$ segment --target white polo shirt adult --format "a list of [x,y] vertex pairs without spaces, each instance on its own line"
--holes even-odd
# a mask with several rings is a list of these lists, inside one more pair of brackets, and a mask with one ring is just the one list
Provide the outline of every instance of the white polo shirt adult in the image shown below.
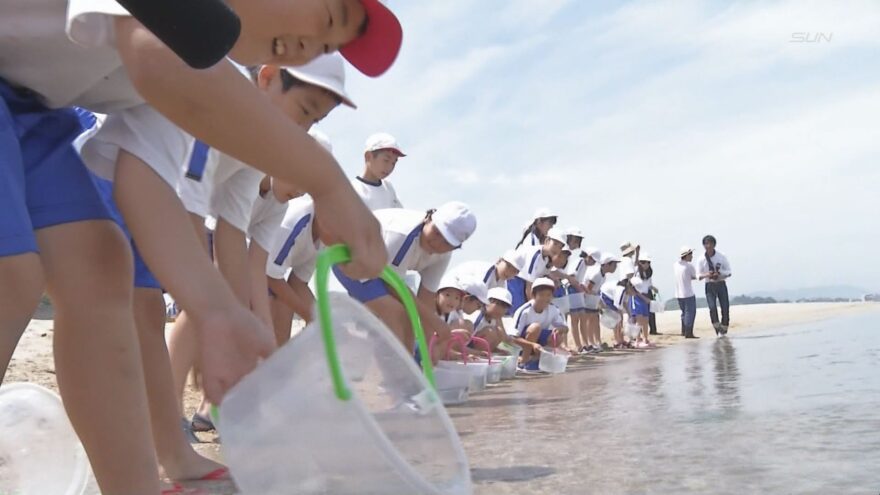
[[354,189],[371,211],[382,209],[397,208],[404,208],[399,199],[393,186],[387,179],[376,182],[369,181],[360,177],[356,177],[351,182]]
[[693,282],[697,275],[693,264],[684,260],[680,260],[673,264],[675,288],[675,297],[679,299],[684,299],[694,297],[695,293],[693,289]]
[[421,279],[421,286],[431,292],[437,292],[442,278],[448,267],[452,253],[432,254],[421,248],[419,240],[426,215],[425,211],[420,211],[397,208],[392,208],[373,211],[381,226],[390,266],[402,279],[408,270],[419,272]]
[[318,254],[321,247],[320,241],[315,240],[314,229],[314,202],[307,195],[290,201],[279,227],[275,232],[267,261],[267,275],[272,278],[279,279],[284,279],[288,268],[302,282],[308,283],[314,273]]
[[[716,249],[711,259],[712,263],[716,271],[720,272],[724,276],[729,277],[732,273],[731,265],[725,255]],[[713,271],[710,267],[706,257],[704,254],[699,260],[698,264],[700,273],[708,273]]]
[[508,331],[509,335],[519,336],[523,330],[534,323],[539,323],[542,329],[553,329],[565,326],[565,321],[559,309],[555,305],[551,304],[541,312],[536,311],[534,307],[534,301],[530,301],[518,309],[513,316],[514,324]]

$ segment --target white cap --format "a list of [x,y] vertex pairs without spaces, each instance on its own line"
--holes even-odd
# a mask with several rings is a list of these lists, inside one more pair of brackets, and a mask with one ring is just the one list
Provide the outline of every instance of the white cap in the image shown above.
[[324,133],[313,126],[307,133],[313,138],[328,152],[332,154],[333,150],[333,147],[329,137]]
[[570,228],[566,230],[566,235],[569,236],[573,236],[577,237],[584,238],[584,234],[582,230],[580,228],[574,227],[570,227]]
[[522,255],[519,251],[515,250],[508,250],[502,255],[501,259],[507,262],[513,266],[518,270],[522,270],[524,264],[524,259]]
[[564,245],[561,251],[563,253],[568,253],[570,256],[573,252],[572,249],[566,245]]
[[467,205],[458,201],[453,201],[441,205],[432,215],[432,221],[448,243],[454,247],[459,247],[473,234],[476,228],[477,224],[476,218]]
[[693,249],[687,246],[682,246],[680,249],[680,257],[684,257],[688,255],[689,254],[693,253]]
[[545,277],[540,277],[535,280],[532,284],[532,288],[531,289],[533,293],[537,288],[544,287],[548,287],[552,289],[557,288],[553,280],[549,278]]
[[480,280],[472,277],[466,277],[459,280],[461,289],[467,294],[476,297],[482,304],[488,304],[488,290],[486,284]]
[[342,56],[336,53],[319,56],[313,60],[301,66],[286,66],[282,68],[298,79],[315,86],[325,89],[340,98],[344,104],[352,108],[357,108],[345,91],[345,77],[344,62]]
[[587,256],[592,258],[598,262],[601,258],[602,253],[599,248],[593,246],[589,246],[585,248],[584,247],[583,251]]
[[646,253],[641,253],[638,260],[648,262],[652,262],[652,258],[650,254]]
[[502,302],[510,306],[512,305],[512,296],[509,290],[503,287],[494,287],[488,290],[488,299],[490,300],[494,299]]
[[608,263],[615,262],[621,262],[620,258],[613,254],[608,252],[606,252],[601,254],[599,261],[599,263],[603,265]]
[[567,240],[565,235],[562,230],[554,227],[549,230],[546,237],[555,240],[562,243],[563,245],[567,245]]
[[556,213],[546,207],[542,207],[537,209],[533,216],[533,221],[541,218],[550,218],[557,217]]
[[459,278],[449,272],[442,277],[440,284],[438,288],[438,292],[441,290],[451,288],[466,292]]
[[380,150],[389,149],[394,151],[401,157],[405,157],[406,155],[402,150],[399,143],[394,136],[386,133],[377,133],[368,137],[365,144],[365,152],[379,151]]

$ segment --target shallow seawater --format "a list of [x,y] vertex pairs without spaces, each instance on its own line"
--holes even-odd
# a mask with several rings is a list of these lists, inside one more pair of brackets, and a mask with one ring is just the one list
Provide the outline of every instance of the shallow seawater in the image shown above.
[[490,392],[473,396],[467,404],[449,408],[469,457],[477,493],[666,494],[707,493],[723,494],[880,493],[880,324],[876,313],[807,324],[687,342],[673,347],[626,356],[573,361],[564,375],[520,378],[494,386]]

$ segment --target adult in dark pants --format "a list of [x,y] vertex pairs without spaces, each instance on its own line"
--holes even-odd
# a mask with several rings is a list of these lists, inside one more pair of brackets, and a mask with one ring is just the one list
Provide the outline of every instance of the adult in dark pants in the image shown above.
[[675,294],[681,311],[681,335],[687,338],[700,338],[693,334],[696,311],[696,299],[692,284],[697,278],[696,270],[692,264],[693,258],[693,249],[686,247],[682,247],[680,251],[680,258],[674,265]]
[[[717,335],[726,335],[729,325],[729,299],[726,281],[732,274],[730,264],[725,256],[715,249],[717,244],[715,237],[707,234],[703,239],[703,245],[705,249],[704,257],[699,261],[700,280],[705,280],[705,290],[712,323]],[[719,304],[721,308],[721,318],[718,317],[718,308]]]

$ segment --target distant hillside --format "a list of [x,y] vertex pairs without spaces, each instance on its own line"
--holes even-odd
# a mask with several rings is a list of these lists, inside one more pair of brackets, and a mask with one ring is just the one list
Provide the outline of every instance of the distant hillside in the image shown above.
[[792,289],[773,291],[759,291],[746,294],[753,297],[770,297],[779,301],[795,301],[805,299],[861,299],[864,295],[873,291],[859,287],[842,285],[843,286],[826,286],[807,288]]

